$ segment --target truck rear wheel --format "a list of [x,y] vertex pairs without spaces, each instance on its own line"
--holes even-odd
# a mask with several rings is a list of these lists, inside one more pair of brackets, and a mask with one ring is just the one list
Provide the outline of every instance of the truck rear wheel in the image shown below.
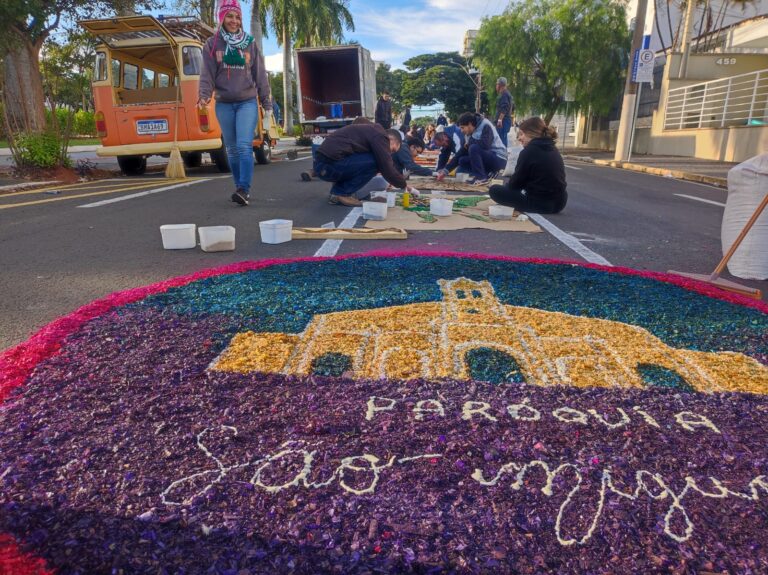
[[147,162],[146,157],[142,156],[117,156],[117,161],[120,168],[123,173],[128,176],[137,176],[145,174]]
[[219,172],[225,173],[229,173],[231,171],[225,145],[224,146],[223,142],[221,148],[209,152],[212,160],[216,166]]
[[271,147],[269,142],[265,139],[260,147],[254,149],[256,160],[259,164],[269,164],[271,161],[271,156],[272,152]]
[[186,167],[191,168],[196,168],[201,166],[202,162],[202,152],[189,152],[182,156]]

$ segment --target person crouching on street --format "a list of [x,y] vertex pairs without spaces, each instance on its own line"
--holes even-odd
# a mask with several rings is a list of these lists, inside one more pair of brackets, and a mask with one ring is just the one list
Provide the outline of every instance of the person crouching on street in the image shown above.
[[254,132],[258,123],[259,113],[257,97],[265,111],[262,129],[268,132],[272,105],[270,87],[263,57],[252,37],[242,29],[242,11],[238,0],[223,0],[218,11],[219,26],[215,35],[208,39],[203,49],[203,69],[200,77],[198,107],[207,106],[215,90],[216,97],[215,112],[220,126],[235,186],[231,200],[241,206],[248,206],[254,166],[253,144]]
[[540,117],[531,117],[520,123],[518,133],[518,140],[523,148],[518,157],[515,171],[507,185],[493,185],[489,191],[491,198],[498,204],[511,207],[524,212],[550,214],[558,213],[563,210],[567,202],[565,169],[562,157],[555,145],[557,134],[556,129],[547,125]]
[[458,166],[463,171],[469,171],[471,176],[467,183],[479,185],[485,185],[499,172],[505,168],[507,160],[507,148],[502,142],[493,124],[481,115],[470,112],[466,112],[460,116],[457,122],[466,139],[465,147],[457,152],[453,159],[437,174],[437,179],[441,180],[451,171]]
[[411,191],[404,176],[396,169],[391,156],[400,149],[402,139],[399,131],[392,129],[386,130],[378,124],[364,122],[351,124],[329,134],[317,150],[314,161],[314,171],[321,180],[333,183],[328,200],[332,204],[354,207],[361,206],[361,201],[354,195],[379,172],[389,184],[397,188],[402,188]]

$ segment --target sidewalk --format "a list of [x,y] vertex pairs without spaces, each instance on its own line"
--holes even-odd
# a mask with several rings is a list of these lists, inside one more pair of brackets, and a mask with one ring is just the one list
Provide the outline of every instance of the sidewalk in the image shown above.
[[582,149],[567,149],[563,151],[563,157],[568,160],[581,161],[646,173],[683,180],[703,183],[727,189],[727,172],[738,163],[674,156],[633,155],[629,162],[614,161],[614,152],[602,150]]

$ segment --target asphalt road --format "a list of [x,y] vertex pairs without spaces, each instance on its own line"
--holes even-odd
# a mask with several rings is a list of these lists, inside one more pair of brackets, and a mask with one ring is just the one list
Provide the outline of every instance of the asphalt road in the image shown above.
[[[663,272],[671,269],[709,274],[721,259],[720,228],[727,192],[717,188],[577,162],[568,162],[569,203],[564,213],[535,220],[547,229],[542,233],[512,233],[470,229],[450,232],[411,232],[407,240],[347,241],[325,244],[319,240],[299,240],[277,245],[261,244],[258,221],[276,218],[292,219],[295,226],[318,227],[332,220],[338,227],[352,210],[326,203],[328,183],[300,181],[299,173],[311,166],[307,157],[292,161],[284,160],[256,168],[252,206],[241,208],[228,201],[232,188],[231,179],[209,166],[186,172],[193,180],[182,185],[162,179],[160,173],[147,179],[128,178],[95,184],[0,195],[0,350],[15,345],[51,321],[105,295],[203,269],[246,260],[357,253],[373,250],[412,250],[502,254],[508,256],[586,261]],[[168,251],[162,249],[159,225],[170,223],[195,223],[199,225],[233,225],[237,230],[236,252],[203,253],[200,249]],[[768,292],[768,281],[733,280]],[[377,289],[374,277],[370,289]]]

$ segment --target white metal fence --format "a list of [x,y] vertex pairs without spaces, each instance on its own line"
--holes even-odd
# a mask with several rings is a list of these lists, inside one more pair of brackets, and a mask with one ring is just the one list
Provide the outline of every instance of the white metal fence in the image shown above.
[[708,128],[719,128],[733,126],[768,125],[768,69],[758,71],[673,89],[669,91],[665,115],[664,130]]

